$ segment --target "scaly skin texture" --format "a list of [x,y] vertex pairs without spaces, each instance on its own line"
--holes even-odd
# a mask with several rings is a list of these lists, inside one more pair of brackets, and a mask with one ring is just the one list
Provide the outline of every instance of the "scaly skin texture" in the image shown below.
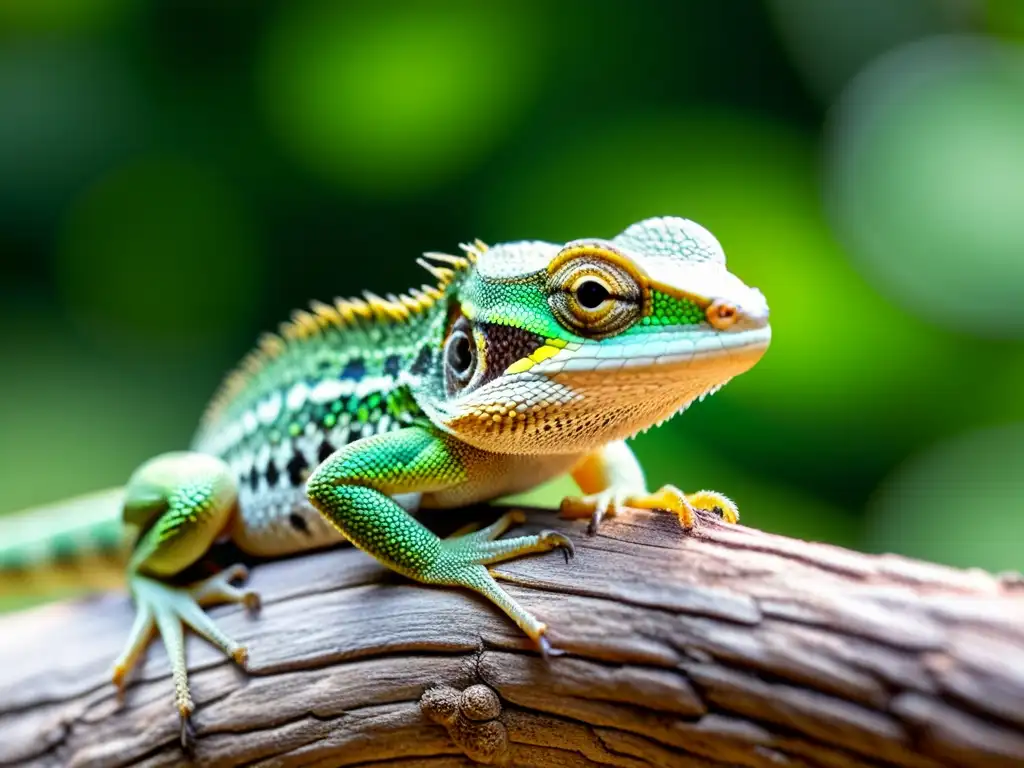
[[473,589],[490,598],[548,653],[544,625],[498,586],[487,566],[526,553],[561,548],[569,558],[573,546],[564,536],[550,532],[510,539],[497,539],[517,518],[510,514],[481,531],[441,540],[409,515],[411,508],[450,508],[523,490],[570,471],[585,495],[564,500],[563,514],[591,519],[591,529],[626,506],[668,509],[692,527],[694,506],[718,509],[725,520],[737,520],[736,505],[720,494],[704,491],[688,496],[669,485],[651,494],[625,439],[673,415],[751,367],[766,350],[770,337],[767,302],[726,269],[722,248],[707,230],[682,218],[657,218],[637,223],[611,240],[589,239],[567,243],[517,242],[489,248],[479,242],[463,246],[464,256],[429,254],[422,262],[437,282],[399,297],[340,300],[295,313],[277,335],[266,336],[223,385],[202,420],[191,451],[160,456],[139,468],[128,484],[123,520],[136,537],[128,575],[139,616],[113,674],[119,687],[156,630],[171,656],[184,746],[190,744],[189,696],[181,629],[187,624],[242,664],[247,651],[218,630],[201,606],[224,601],[256,605],[256,596],[230,584],[245,573],[238,567],[188,587],[173,586],[169,580],[203,557],[215,540],[226,535],[247,552],[270,557],[348,540],[389,567],[421,582]]

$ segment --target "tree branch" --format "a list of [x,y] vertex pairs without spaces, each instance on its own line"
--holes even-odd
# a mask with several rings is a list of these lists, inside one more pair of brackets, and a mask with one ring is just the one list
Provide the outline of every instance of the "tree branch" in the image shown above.
[[[524,766],[816,766],[830,768],[861,766],[1019,766],[1024,764],[1024,587],[1019,580],[798,541],[705,520],[698,534],[685,537],[672,516],[636,511],[587,538],[582,525],[537,512],[531,521],[571,532],[579,554],[569,567],[556,552],[501,565],[511,593],[550,626],[550,640],[567,654],[544,664],[525,637],[491,605],[463,591],[424,587],[392,575],[358,550],[344,549],[258,565],[251,581],[265,601],[259,617],[249,617],[237,606],[214,609],[224,629],[250,646],[251,670],[244,674],[195,637],[189,643],[200,764],[359,765],[446,768],[483,762]],[[132,623],[132,605],[122,593],[0,617],[0,765],[181,765],[168,664],[158,643],[119,707],[107,673]]]

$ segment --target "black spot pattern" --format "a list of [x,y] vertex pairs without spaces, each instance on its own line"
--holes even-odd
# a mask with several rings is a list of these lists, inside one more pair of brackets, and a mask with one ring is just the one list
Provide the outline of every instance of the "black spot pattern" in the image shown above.
[[301,451],[297,450],[286,466],[288,474],[289,481],[292,487],[298,487],[305,483],[308,476],[310,467],[306,458]]
[[401,361],[399,355],[390,355],[385,359],[383,367],[384,373],[394,379],[398,377],[400,371]]
[[544,344],[544,337],[529,331],[504,325],[484,323],[479,327],[485,338],[486,360],[486,367],[481,384],[486,383],[502,375],[507,368],[515,362],[526,357]]
[[289,523],[293,529],[303,534],[308,535],[310,534],[310,530],[304,517],[298,513],[293,512],[288,516]]
[[334,446],[328,441],[324,440],[319,447],[318,452],[318,463],[321,463],[327,459],[335,450]]
[[272,458],[268,464],[265,473],[268,487],[272,488],[275,487],[280,476],[278,469]]
[[410,372],[416,375],[422,375],[426,373],[430,370],[432,358],[432,349],[430,344],[424,344],[420,349],[413,363],[410,368]]

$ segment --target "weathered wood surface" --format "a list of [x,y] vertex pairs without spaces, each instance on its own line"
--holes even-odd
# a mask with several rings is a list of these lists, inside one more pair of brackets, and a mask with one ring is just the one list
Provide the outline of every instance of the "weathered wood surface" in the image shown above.
[[[264,597],[262,613],[252,618],[235,606],[215,610],[225,629],[251,647],[250,673],[237,670],[196,637],[189,644],[198,737],[196,762],[211,765],[361,765],[430,768],[473,765],[472,757],[521,766],[724,766],[1024,766],[1024,586],[1018,581],[889,557],[874,557],[708,522],[698,536],[684,537],[671,516],[638,512],[588,538],[582,525],[541,517],[539,521],[571,532],[579,554],[568,567],[557,552],[502,565],[513,594],[549,624],[552,643],[568,652],[545,665],[511,623],[486,602],[464,592],[423,587],[388,574],[363,553],[346,549],[258,566],[251,581]],[[0,765],[163,766],[184,764],[163,649],[155,647],[120,707],[106,674],[129,629],[133,612],[125,595],[109,594],[93,600],[57,605],[0,618]]]

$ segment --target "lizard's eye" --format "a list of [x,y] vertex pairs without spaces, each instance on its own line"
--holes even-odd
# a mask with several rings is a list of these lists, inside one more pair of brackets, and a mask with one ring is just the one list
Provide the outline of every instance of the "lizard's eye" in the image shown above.
[[590,277],[583,277],[577,284],[574,290],[577,303],[584,309],[589,311],[593,311],[601,307],[604,302],[610,299],[611,294],[607,286],[602,282],[597,279]]
[[462,389],[471,379],[477,367],[477,348],[472,335],[472,330],[468,321],[465,317],[460,317],[453,327],[445,343],[444,354],[445,377],[448,393],[452,394]]
[[639,319],[642,313],[642,289],[634,276],[622,266],[591,255],[585,254],[562,263],[548,276],[548,301],[558,321],[570,331],[592,338],[604,338],[623,331]]

